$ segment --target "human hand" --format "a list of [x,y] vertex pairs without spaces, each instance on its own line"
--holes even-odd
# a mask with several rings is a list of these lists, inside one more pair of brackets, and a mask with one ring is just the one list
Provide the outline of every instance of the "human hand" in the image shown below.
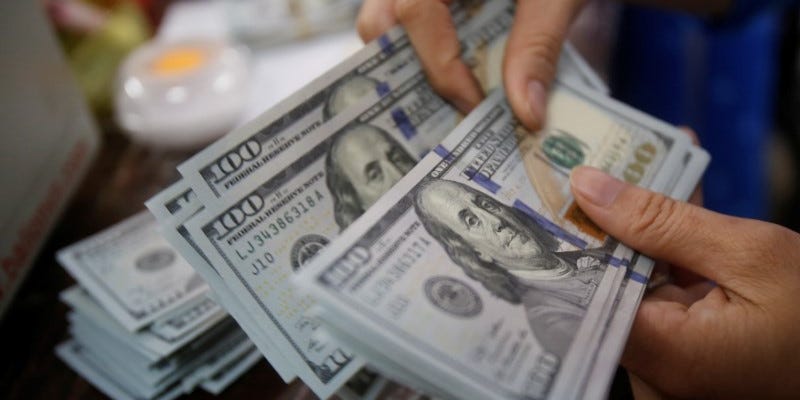
[[[365,42],[373,40],[397,22],[403,25],[420,58],[423,67],[434,89],[465,114],[480,103],[483,97],[481,88],[469,69],[460,58],[460,48],[455,28],[448,9],[451,0],[365,0],[357,20],[358,33]],[[562,45],[570,24],[586,0],[526,0],[518,2],[514,23],[508,38],[503,68],[504,84],[509,103],[520,121],[529,129],[534,131],[541,127],[545,115],[546,97],[547,90],[555,76]]]
[[800,235],[774,224],[722,215],[626,184],[592,168],[582,167],[574,169],[571,177],[573,193],[579,206],[596,223],[608,233],[637,250],[656,259],[663,260],[714,281],[695,281],[687,285],[669,284],[660,287],[645,297],[638,311],[622,361],[627,369],[663,393],[679,397],[763,398],[796,396],[800,388],[800,383],[795,376],[800,369],[800,315],[794,297],[800,290]]

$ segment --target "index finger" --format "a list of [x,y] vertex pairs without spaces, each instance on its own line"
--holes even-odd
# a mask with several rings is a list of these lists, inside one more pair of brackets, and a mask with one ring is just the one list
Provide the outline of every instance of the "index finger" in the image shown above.
[[483,98],[483,93],[477,80],[467,66],[461,59],[461,51],[456,29],[449,10],[450,0],[400,0],[395,3],[395,15],[405,28],[408,36],[415,48],[429,81],[435,90],[457,107],[461,111],[466,113],[478,105]]
[[504,83],[509,103],[522,124],[533,132],[541,128],[546,117],[546,104],[547,90],[556,74],[559,57],[570,24],[585,2],[584,0],[527,0],[518,2],[516,13],[507,44],[504,63]]

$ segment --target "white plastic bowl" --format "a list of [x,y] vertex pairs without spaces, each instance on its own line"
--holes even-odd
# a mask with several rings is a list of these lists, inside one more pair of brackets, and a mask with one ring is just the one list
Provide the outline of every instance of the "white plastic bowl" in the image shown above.
[[247,84],[249,76],[249,56],[246,49],[230,45],[223,41],[206,39],[170,42],[150,42],[140,47],[129,55],[120,68],[115,93],[115,114],[118,123],[135,141],[149,145],[167,148],[194,148],[210,142],[226,133],[237,124],[248,99]]

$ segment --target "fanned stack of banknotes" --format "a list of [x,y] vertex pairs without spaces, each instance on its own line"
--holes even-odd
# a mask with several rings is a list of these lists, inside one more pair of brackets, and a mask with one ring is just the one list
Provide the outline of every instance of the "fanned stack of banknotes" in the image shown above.
[[565,47],[549,100],[546,124],[540,132],[529,133],[516,121],[502,90],[501,68],[506,37],[514,17],[514,1],[455,2],[451,9],[465,60],[488,94],[484,103],[464,117],[433,91],[402,28],[393,29],[274,108],[216,142],[178,167],[183,179],[147,202],[165,238],[206,281],[219,304],[231,315],[284,380],[300,378],[322,399],[346,393],[363,398],[381,398],[386,387],[363,382],[397,382],[425,396],[446,399],[544,399],[601,398],[605,395],[654,263],[614,240],[592,223],[576,205],[569,187],[569,170],[579,165],[592,165],[628,182],[682,199],[688,198],[710,160],[682,131],[608,98],[605,86],[571,47]]
[[217,303],[205,282],[158,232],[155,219],[146,211],[119,224],[60,251],[57,259],[80,284],[61,292],[61,299],[72,309],[68,316],[72,338],[57,347],[56,352],[65,362],[109,396],[118,399],[169,399],[192,391],[197,385],[214,394],[218,394],[261,359],[261,355],[245,334]]

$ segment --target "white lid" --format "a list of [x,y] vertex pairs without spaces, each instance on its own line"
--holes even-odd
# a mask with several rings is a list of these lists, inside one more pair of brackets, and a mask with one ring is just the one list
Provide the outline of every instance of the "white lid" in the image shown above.
[[136,141],[161,147],[184,148],[195,147],[209,142],[228,132],[237,122],[248,98],[247,85],[249,74],[248,54],[246,50],[216,39],[197,39],[169,42],[149,42],[130,54],[120,68],[115,93],[115,111],[117,122]]

